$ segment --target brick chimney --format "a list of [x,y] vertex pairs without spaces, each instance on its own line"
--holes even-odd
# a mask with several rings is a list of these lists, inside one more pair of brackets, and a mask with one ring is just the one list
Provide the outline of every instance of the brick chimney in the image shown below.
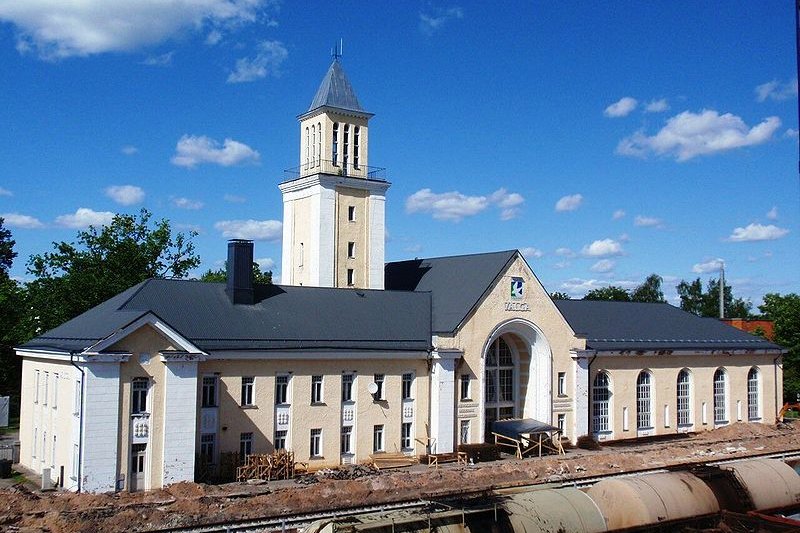
[[236,239],[228,240],[227,275],[227,284],[226,291],[233,304],[243,304],[250,305],[254,304],[253,279],[253,242],[249,240]]

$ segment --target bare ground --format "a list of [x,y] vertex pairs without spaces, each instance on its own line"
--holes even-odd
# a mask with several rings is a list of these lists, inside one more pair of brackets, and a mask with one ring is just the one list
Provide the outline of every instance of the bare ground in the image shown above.
[[34,493],[19,487],[0,490],[0,531],[38,532],[43,531],[74,532],[83,531],[132,532],[171,527],[352,507],[441,495],[458,490],[473,491],[493,487],[520,485],[565,479],[574,479],[616,472],[632,471],[691,462],[705,462],[756,454],[800,449],[800,427],[788,425],[777,427],[760,424],[737,423],[724,428],[684,438],[647,444],[607,446],[595,451],[569,450],[566,456],[501,461],[465,467],[449,466],[437,469],[397,470],[351,480],[324,480],[307,486],[284,482],[255,485],[235,483],[221,485],[178,483],[163,489],[140,493],[77,494],[64,492]]

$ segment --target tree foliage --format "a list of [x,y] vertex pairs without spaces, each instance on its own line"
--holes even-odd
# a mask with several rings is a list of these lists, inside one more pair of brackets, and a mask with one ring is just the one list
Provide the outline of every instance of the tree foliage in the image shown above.
[[134,285],[150,278],[183,278],[201,262],[195,253],[192,239],[196,233],[174,235],[167,220],[151,222],[151,213],[143,208],[138,215],[116,214],[109,225],[98,228],[94,227],[78,233],[76,243],[53,243],[54,251],[32,256],[28,263],[28,272],[37,278],[26,285],[27,306],[35,311],[27,317],[26,329],[30,338],[70,319]]
[[773,321],[774,333],[774,342],[789,350],[783,357],[784,376],[784,400],[788,402],[796,402],[800,391],[800,295],[793,293],[782,295],[775,293],[767,293],[763,299],[763,304],[758,307],[765,318]]
[[550,296],[552,300],[570,300],[571,298],[569,294],[561,292],[556,291],[556,292],[551,293]]
[[[676,288],[681,301],[681,309],[700,316],[709,317],[719,317],[719,281],[713,278],[709,280],[705,292],[700,277],[690,282],[682,280]],[[726,284],[724,288],[724,304],[725,318],[746,318],[751,317],[751,303],[741,298],[734,298],[732,286]]]
[[614,285],[591,290],[584,296],[583,300],[598,300],[621,301],[631,301],[631,297],[629,293],[626,289]]
[[15,242],[10,231],[3,227],[4,219],[0,217],[0,395],[16,395],[18,390],[21,371],[21,362],[12,348],[20,343],[21,338],[20,321],[25,306],[23,302],[23,293],[19,284],[9,276],[9,270],[17,254],[14,250]]
[[651,274],[646,278],[644,282],[631,291],[631,300],[637,302],[664,303],[666,302],[661,286],[663,279],[658,274]]
[[[220,282],[225,283],[227,280],[227,274],[226,270],[227,266],[227,261],[226,266],[216,270],[212,270],[210,269],[201,275],[200,281],[207,282]],[[253,280],[254,284],[272,284],[272,271],[268,271],[262,272],[258,263],[253,262]]]

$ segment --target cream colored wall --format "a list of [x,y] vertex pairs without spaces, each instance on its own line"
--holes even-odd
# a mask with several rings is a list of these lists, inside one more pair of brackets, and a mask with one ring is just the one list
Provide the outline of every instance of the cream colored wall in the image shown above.
[[[642,370],[647,369],[652,372],[653,408],[654,421],[652,434],[668,434],[677,432],[677,376],[681,369],[688,368],[691,376],[691,412],[693,423],[692,432],[714,429],[713,377],[717,368],[724,368],[728,375],[728,423],[737,422],[737,400],[742,402],[742,421],[748,422],[747,401],[747,374],[752,367],[758,367],[760,378],[760,391],[761,423],[773,423],[782,404],[776,404],[774,355],[708,355],[700,354],[685,356],[661,355],[657,356],[598,356],[592,364],[592,380],[599,371],[606,371],[610,374],[612,397],[611,408],[613,434],[605,437],[616,439],[632,438],[637,436],[636,401],[636,386],[638,375]],[[628,407],[628,431],[623,430],[623,407]],[[702,423],[702,403],[706,402],[707,424]],[[669,419],[665,420],[665,405],[669,406]],[[782,376],[778,375],[778,383],[782,383]]]
[[[367,173],[369,147],[368,120],[360,117],[356,117],[331,111],[304,118],[300,123],[301,140],[300,145],[300,157],[301,175],[306,175],[317,172],[322,172],[335,175],[339,173],[344,156],[344,124],[350,124],[349,155],[350,166],[349,175],[355,177],[366,177]],[[323,140],[321,150],[321,163],[312,166],[310,154],[308,169],[306,165],[306,128],[310,130],[313,125],[318,130],[321,125]],[[332,165],[333,123],[338,121],[339,127],[338,166]],[[359,169],[352,169],[354,150],[354,129],[357,125],[360,129],[359,156]]]
[[[275,375],[291,372],[290,389],[291,417],[290,432],[287,447],[293,449],[298,461],[309,462],[312,469],[340,464],[341,392],[341,374],[345,372],[355,372],[354,394],[357,409],[355,433],[353,437],[357,461],[362,461],[372,454],[373,425],[385,424],[385,448],[387,452],[400,451],[401,397],[402,373],[415,372],[415,411],[414,426],[416,436],[424,438],[428,413],[428,384],[426,360],[375,359],[371,360],[261,360],[207,361],[200,364],[199,374],[219,374],[220,384],[219,407],[219,449],[221,453],[238,452],[241,433],[252,432],[254,436],[253,453],[267,453],[273,450],[275,407],[274,401]],[[242,376],[255,376],[255,407],[240,406]],[[385,402],[375,402],[366,390],[375,373],[385,373]],[[323,458],[309,458],[310,429],[322,428],[323,440]],[[311,405],[311,375],[323,375],[323,405]],[[425,448],[415,441],[415,453],[423,453]]]
[[[150,414],[150,432],[147,447],[147,465],[149,488],[158,488],[162,486],[163,472],[164,408],[165,386],[164,364],[160,360],[159,352],[177,349],[169,341],[149,325],[145,325],[108,349],[112,351],[124,351],[132,354],[128,361],[121,363],[120,372],[120,415],[119,424],[120,432],[118,444],[118,473],[125,476],[127,486],[130,469],[131,440],[130,436],[131,420],[132,380],[139,377],[149,377],[150,383],[147,400],[147,409]],[[143,365],[142,354],[149,354],[149,362]]]
[[[367,229],[370,225],[369,212],[369,195],[368,191],[344,187],[336,187],[336,215],[337,223],[335,229],[335,273],[336,287],[347,287],[347,269],[354,268],[354,286],[360,288],[369,287],[369,250]],[[351,259],[348,256],[348,242],[355,242],[355,258]],[[355,207],[355,220],[350,222],[347,218],[350,205]]]
[[[51,477],[55,482],[60,474],[60,467],[64,466],[64,487],[69,488],[72,484],[70,477],[72,472],[73,426],[78,424],[79,420],[73,413],[75,378],[77,371],[68,360],[62,361],[25,357],[23,360],[20,415],[20,463],[38,473],[44,468],[51,467]],[[37,453],[35,458],[32,457],[34,428],[37,428]],[[38,369],[40,377],[38,401],[36,401],[35,382],[35,373]],[[44,397],[44,377],[46,373],[48,377],[48,385],[47,398]],[[45,450],[42,450],[42,431],[47,431]],[[56,436],[55,460],[53,462],[53,435]],[[57,389],[57,403],[53,404],[55,389]]]
[[[314,203],[315,197],[306,197],[293,200],[293,239],[292,248],[293,259],[292,264],[294,267],[290,284],[295,285],[312,285],[309,275],[309,260],[312,254],[319,253],[315,249],[314,245],[311,241],[311,228],[308,222],[308,214],[315,208]],[[302,267],[300,263],[301,252],[300,247],[302,242],[304,246],[302,252],[303,256]]]

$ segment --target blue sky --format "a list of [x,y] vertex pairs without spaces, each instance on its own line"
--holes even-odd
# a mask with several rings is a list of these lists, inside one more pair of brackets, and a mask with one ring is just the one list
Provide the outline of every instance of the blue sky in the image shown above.
[[52,241],[71,240],[87,223],[104,223],[114,212],[136,212],[143,206],[184,232],[194,228],[203,270],[220,266],[228,237],[255,238],[257,258],[279,273],[282,170],[299,164],[299,127],[295,117],[306,110],[330,62],[330,49],[340,37],[344,40],[343,65],[364,108],[376,114],[370,124],[370,164],[387,168],[387,260],[520,248],[547,289],[582,296],[588,289],[613,284],[632,287],[654,272],[664,277],[667,296],[673,301],[678,280],[715,277],[721,259],[737,294],[758,303],[765,292],[800,292],[797,80],[793,2],[629,2],[587,3],[275,2],[267,0],[184,0],[141,2],[130,0],[0,0],[0,213],[16,239],[19,255],[11,274],[26,280],[26,258],[50,249]]

